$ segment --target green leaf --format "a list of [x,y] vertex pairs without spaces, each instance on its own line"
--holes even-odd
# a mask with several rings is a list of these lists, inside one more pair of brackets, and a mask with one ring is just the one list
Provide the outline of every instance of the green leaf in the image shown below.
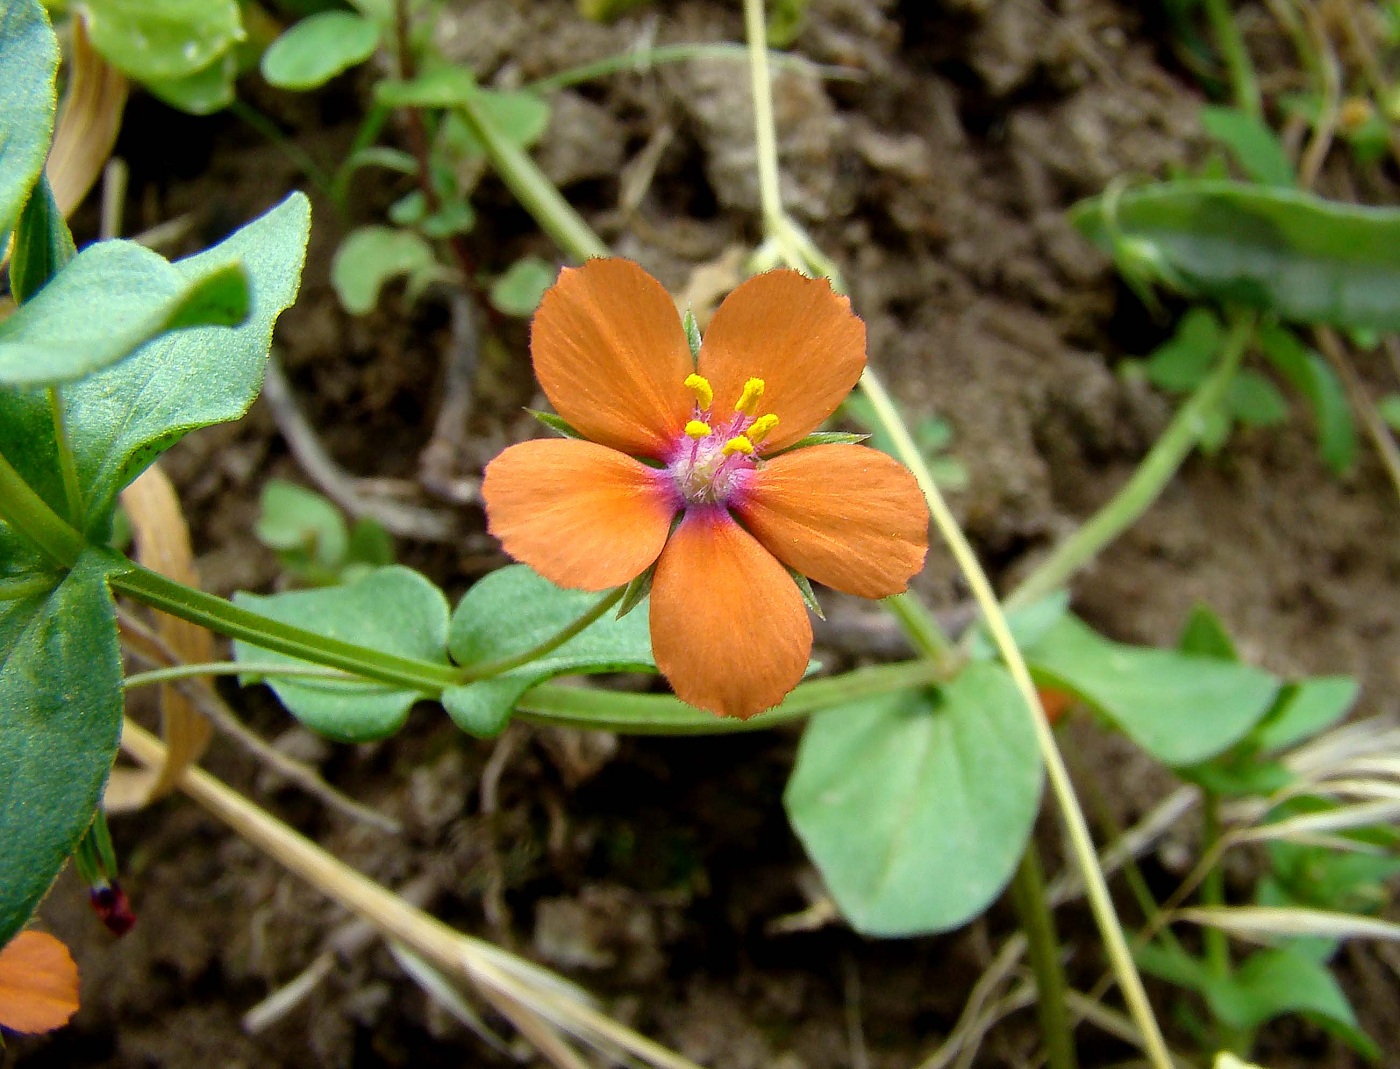
[[1357,435],[1350,405],[1344,388],[1329,365],[1321,356],[1302,344],[1292,332],[1275,324],[1266,324],[1258,335],[1265,356],[1293,387],[1308,400],[1314,417],[1320,456],[1329,469],[1338,474],[1346,473],[1354,462],[1358,447]]
[[183,78],[203,69],[245,37],[237,0],[81,0],[89,36],[95,48],[115,66],[140,82],[162,81]]
[[294,567],[312,569],[333,575],[344,565],[348,553],[349,535],[344,518],[336,506],[320,494],[284,480],[272,479],[265,485],[261,500],[261,513],[255,527],[255,534],[264,544],[277,551]]
[[195,72],[178,78],[149,80],[144,83],[149,91],[170,106],[193,115],[210,115],[231,105],[235,98],[235,81],[239,73],[236,51],[230,50]]
[[1276,425],[1286,420],[1289,413],[1288,402],[1269,379],[1247,368],[1239,371],[1232,381],[1226,399],[1226,405],[1231,414],[1242,423],[1251,426],[1267,426]]
[[165,331],[198,326],[235,326],[246,317],[249,300],[247,279],[240,264],[227,258],[202,260],[201,270],[179,269],[154,252],[130,241],[106,241],[87,247],[0,326],[0,384],[41,385],[70,381],[119,362]]
[[123,705],[114,605],[106,584],[109,562],[91,550],[78,560],[76,567],[49,591],[0,602],[0,842],[4,843],[3,879],[0,883],[0,946],[26,922],[90,824],[117,749]]
[[0,10],[0,242],[10,233],[38,178],[48,154],[57,101],[55,83],[59,49],[43,6],[36,0],[8,0]]
[[[466,67],[449,67],[429,71],[413,81],[383,81],[376,86],[376,102],[387,107],[455,108],[473,100],[483,113],[483,117],[511,143],[520,148],[528,148],[537,142],[548,127],[550,112],[548,101],[530,90],[496,90],[481,87]],[[486,150],[466,124],[455,118],[443,125],[442,136],[450,150],[467,155],[484,155]]]
[[[561,589],[523,565],[512,565],[488,574],[467,592],[452,616],[448,647],[456,662],[468,668],[517,656],[543,644],[588,611],[600,599],[600,594]],[[493,734],[503,727],[521,693],[556,675],[655,670],[646,613],[634,613],[618,619],[606,614],[549,654],[496,677],[444,690],[442,702],[459,727],[474,734]]]
[[1190,309],[1182,318],[1172,338],[1155,349],[1146,360],[1145,368],[1149,381],[1160,388],[1176,392],[1188,392],[1195,389],[1208,375],[1222,346],[1225,335],[1218,318],[1210,310],[1198,306]]
[[1343,676],[1308,678],[1286,686],[1272,710],[1253,732],[1253,740],[1261,752],[1270,753],[1284,750],[1318,734],[1344,717],[1354,704],[1359,693],[1359,685],[1354,678]]
[[1292,1012],[1309,1018],[1371,1060],[1376,1060],[1380,1053],[1375,1043],[1360,1030],[1353,1011],[1345,995],[1326,967],[1288,948],[1262,950],[1252,955],[1230,976],[1207,975],[1203,979],[1202,992],[1216,1017],[1234,1029],[1252,1030],[1272,1019]]
[[408,275],[411,289],[419,289],[435,279],[447,277],[447,273],[438,263],[431,246],[418,234],[408,230],[369,225],[352,232],[336,253],[331,270],[332,283],[344,307],[353,314],[362,315],[374,310],[383,284],[396,277]]
[[815,445],[838,444],[861,444],[871,439],[872,435],[850,432],[818,431],[809,434],[786,448],[770,455],[775,456],[799,448],[804,448]]
[[75,256],[76,252],[72,236],[54,200],[47,177],[41,174],[19,219],[10,261],[10,289],[17,303],[22,304],[28,301]]
[[492,305],[504,314],[527,317],[533,314],[545,292],[555,281],[559,273],[558,266],[535,256],[526,256],[517,261],[503,274],[494,281],[490,289],[490,298]]
[[1029,718],[1013,683],[1001,666],[974,662],[942,690],[908,691],[817,713],[808,725],[784,799],[790,820],[844,915],[860,933],[878,936],[902,936],[953,929],[980,913],[1004,887],[1024,850],[1040,803],[1042,771]]
[[[398,565],[374,571],[342,586],[262,596],[239,593],[234,602],[285,623],[389,653],[447,664],[448,605],[442,592],[423,575]],[[339,741],[362,742],[386,737],[401,729],[413,704],[430,694],[371,682],[272,677],[266,681],[293,715],[309,728]],[[235,658],[240,661],[302,665],[307,663],[239,641],[235,643]]]
[[1232,638],[1217,614],[1207,605],[1198,603],[1193,608],[1178,642],[1178,649],[1183,653],[1208,657],[1229,662],[1238,662],[1239,658]]
[[540,423],[564,437],[579,440],[585,440],[583,435],[561,417],[554,413],[531,409],[525,410]]
[[[65,387],[62,392],[70,416],[68,424],[86,508],[85,528],[93,538],[105,538],[116,494],[167,449],[191,430],[236,419],[246,412],[260,390],[275,320],[297,295],[309,230],[309,203],[303,194],[297,193],[207,251],[174,264],[183,280],[204,278],[213,266],[239,262],[251,283],[252,301],[246,321],[235,329],[216,327],[185,330],[156,339],[116,366]],[[6,423],[7,407],[0,401],[0,428]],[[14,459],[16,454],[6,447],[3,454]]]
[[379,28],[375,23],[349,11],[326,11],[301,20],[282,33],[262,55],[261,72],[270,84],[286,89],[305,90],[316,88],[342,72],[367,60],[379,44]]
[[1259,117],[1237,109],[1217,106],[1206,106],[1201,113],[1202,126],[1209,135],[1229,148],[1246,175],[1260,184],[1288,188],[1296,185],[1296,172],[1277,136]]
[[1080,695],[1156,758],[1171,766],[1194,764],[1221,752],[1239,740],[1267,713],[1280,686],[1275,677],[1251,666],[1167,650],[1132,647],[1105,640],[1073,616],[1066,616],[1023,652],[1037,678]]
[[1290,321],[1386,331],[1400,329],[1400,209],[1363,207],[1333,202],[1302,192],[1221,181],[1178,181],[1129,190],[1118,196],[1110,218],[1110,198],[1101,197],[1080,203],[1072,211],[1073,222],[1094,242],[1110,254],[1125,241],[1155,264],[1187,294],[1262,308]]

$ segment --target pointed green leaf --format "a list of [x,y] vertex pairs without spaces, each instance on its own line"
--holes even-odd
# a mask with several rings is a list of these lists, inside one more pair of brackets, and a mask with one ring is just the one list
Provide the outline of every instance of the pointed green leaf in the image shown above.
[[[449,648],[455,661],[466,668],[511,658],[541,645],[585,614],[603,595],[559,588],[522,564],[496,570],[476,583],[461,601],[452,617]],[[639,612],[618,619],[607,613],[564,644],[536,660],[491,679],[446,689],[441,697],[444,705],[462,729],[480,734],[482,724],[500,730],[520,695],[531,686],[558,675],[632,671],[655,671],[647,615]]]
[[25,924],[91,822],[116,753],[122,718],[121,670],[113,603],[106,582],[109,561],[90,551],[52,589],[0,602],[0,843],[4,844],[3,877],[0,881],[0,946]]
[[1217,317],[1209,309],[1194,307],[1183,316],[1171,339],[1154,349],[1144,364],[1149,381],[1160,388],[1177,392],[1188,392],[1195,389],[1208,375],[1224,340],[1224,332]]
[[39,176],[48,153],[57,103],[55,78],[58,62],[58,46],[43,6],[36,0],[7,0],[0,8],[0,242],[9,235]]
[[1281,751],[1313,737],[1342,719],[1354,704],[1359,693],[1359,685],[1355,679],[1345,676],[1310,677],[1285,687],[1276,705],[1254,731],[1253,738],[1261,752],[1270,753]]
[[533,314],[545,292],[555,281],[559,273],[557,265],[547,262],[536,256],[526,256],[512,264],[491,286],[489,295],[492,305],[504,314],[527,317]]
[[[447,664],[448,607],[443,593],[423,575],[398,565],[372,571],[346,585],[266,596],[238,593],[234,602],[282,622],[389,653]],[[266,681],[290,712],[311,729],[340,741],[363,742],[386,737],[401,729],[413,704],[429,695],[408,689],[370,682],[271,677]],[[239,641],[235,643],[235,658],[240,661],[300,665],[307,663]]]
[[1074,223],[1107,253],[1126,242],[1158,264],[1189,295],[1254,306],[1293,322],[1326,323],[1346,329],[1400,330],[1400,209],[1362,207],[1330,201],[1299,191],[1220,181],[1176,181],[1121,192],[1113,206],[1105,196],[1080,203],[1073,211]]
[[1225,750],[1246,735],[1268,711],[1279,688],[1278,679],[1252,666],[1168,650],[1131,647],[1106,640],[1071,615],[1065,617],[1023,652],[1036,678],[1081,696],[1151,754],[1168,765],[1192,765]]
[[974,662],[942,690],[908,691],[815,714],[806,731],[784,799],[790,821],[847,919],[861,933],[879,936],[903,936],[954,929],[983,911],[1005,886],[1024,850],[1039,806],[1042,770],[1029,717],[1011,679],[1000,665]]
[[1228,147],[1247,177],[1265,185],[1289,188],[1296,185],[1296,172],[1276,134],[1261,118],[1239,109],[1207,105],[1201,112],[1202,126],[1208,134]]
[[1233,640],[1221,619],[1208,605],[1198,603],[1193,608],[1178,642],[1178,647],[1182,653],[1215,658],[1222,661],[1237,662],[1239,658]]
[[1329,469],[1338,474],[1346,473],[1354,462],[1358,447],[1357,435],[1350,404],[1344,388],[1327,362],[1318,354],[1302,344],[1292,332],[1275,324],[1266,324],[1258,334],[1264,354],[1271,363],[1310,404],[1315,422],[1320,456]]
[[42,173],[21,215],[17,228],[9,266],[11,291],[17,303],[22,304],[28,301],[75,256],[76,251],[70,231],[54,200],[48,180]]
[[365,61],[374,53],[379,41],[379,28],[375,23],[352,12],[340,11],[323,11],[298,21],[280,35],[264,53],[261,60],[261,73],[270,84],[286,89],[307,90],[318,87],[344,71]]

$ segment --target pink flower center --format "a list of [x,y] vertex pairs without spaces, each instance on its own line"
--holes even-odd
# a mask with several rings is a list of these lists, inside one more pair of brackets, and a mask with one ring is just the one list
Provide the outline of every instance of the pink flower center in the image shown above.
[[699,375],[690,375],[685,383],[697,396],[692,418],[674,444],[667,461],[667,470],[679,495],[687,505],[727,504],[740,491],[761,458],[764,440],[777,427],[778,419],[774,414],[757,415],[764,391],[764,382],[756,377],[748,380],[732,414],[721,421],[713,419],[713,391],[708,381]]

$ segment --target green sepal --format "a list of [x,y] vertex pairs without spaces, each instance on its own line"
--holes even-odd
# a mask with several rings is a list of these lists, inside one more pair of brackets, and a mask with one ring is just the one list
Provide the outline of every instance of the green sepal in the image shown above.
[[784,565],[797,587],[808,610],[822,620],[826,619],[824,613],[807,577],[794,569]]
[[692,358],[698,361],[702,340],[701,333],[692,309],[688,308],[683,317],[683,326],[688,344],[692,354]]
[[628,583],[620,601],[614,618],[620,620],[630,613],[648,597],[650,593],[655,569],[654,563],[638,576]]
[[564,437],[579,440],[586,440],[584,436],[580,433],[561,417],[556,414],[534,409],[526,408],[526,411],[542,424]]

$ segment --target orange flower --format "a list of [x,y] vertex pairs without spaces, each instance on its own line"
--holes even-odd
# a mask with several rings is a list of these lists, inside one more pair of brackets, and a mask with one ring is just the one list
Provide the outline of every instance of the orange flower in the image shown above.
[[839,590],[875,599],[902,591],[923,565],[929,515],[912,476],[887,454],[854,444],[823,444],[786,451],[829,417],[856,383],[865,365],[865,326],[828,284],[785,269],[756,276],[739,286],[716,311],[694,360],[672,300],[661,284],[629,260],[601,258],[562,272],[532,321],[531,351],[537,379],[556,410],[584,439],[533,440],[509,448],[488,465],[482,490],[491,531],[511,555],[563,587],[599,591],[625,584],[655,565],[649,623],[656,663],[682,701],[723,715],[747,718],[777,703],[802,679],[813,637],[804,602],[788,568]]

